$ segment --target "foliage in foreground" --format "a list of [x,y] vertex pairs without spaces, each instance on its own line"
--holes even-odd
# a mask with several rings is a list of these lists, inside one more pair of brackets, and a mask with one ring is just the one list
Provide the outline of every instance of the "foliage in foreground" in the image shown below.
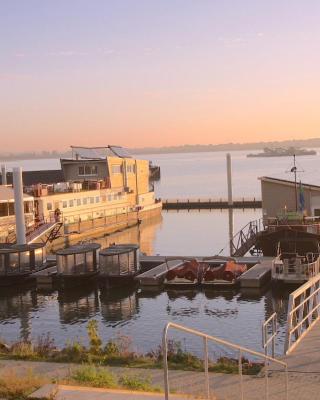
[[0,398],[4,398],[10,400],[22,400],[26,399],[29,395],[40,387],[45,383],[43,378],[39,376],[33,374],[31,370],[22,376],[18,376],[14,371],[8,370],[1,374],[0,381]]
[[[39,336],[34,343],[30,341],[21,341],[9,346],[0,342],[0,357],[28,360],[32,360],[97,364],[97,365],[130,367],[143,368],[162,368],[163,364],[163,350],[161,345],[146,354],[140,354],[132,350],[131,338],[119,334],[104,345],[99,334],[97,321],[92,320],[88,323],[87,330],[89,341],[88,348],[79,341],[68,342],[64,348],[60,349],[56,348],[50,334]],[[182,347],[181,343],[173,340],[168,340],[168,364],[171,369],[194,371],[203,371],[203,360]],[[209,359],[209,371],[213,372],[230,373],[238,373],[238,360],[225,357],[221,357],[214,361]],[[242,362],[243,373],[252,375],[259,373],[263,366],[263,363],[252,363],[243,357]],[[99,375],[97,371],[93,372],[98,375],[91,378],[97,380],[102,379]]]

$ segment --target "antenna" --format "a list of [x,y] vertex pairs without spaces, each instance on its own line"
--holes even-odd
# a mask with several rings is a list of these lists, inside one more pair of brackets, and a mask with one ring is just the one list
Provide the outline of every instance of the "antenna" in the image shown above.
[[296,160],[296,156],[297,155],[293,154],[293,166],[289,169],[291,170],[287,170],[286,173],[293,173],[294,175],[295,193],[295,210],[297,213],[298,209],[298,203],[297,186],[297,173],[300,173],[305,171],[303,170],[298,170]]

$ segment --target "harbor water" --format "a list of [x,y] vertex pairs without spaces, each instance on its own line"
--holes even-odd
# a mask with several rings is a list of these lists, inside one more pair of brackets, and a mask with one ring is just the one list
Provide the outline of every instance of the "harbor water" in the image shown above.
[[[162,331],[166,322],[173,321],[257,350],[261,351],[261,323],[276,310],[278,314],[279,332],[277,343],[277,354],[283,351],[288,293],[280,293],[267,288],[259,292],[236,290],[220,290],[160,291],[146,292],[139,289],[101,290],[93,285],[81,288],[63,291],[42,291],[36,288],[10,289],[2,290],[0,294],[0,337],[7,342],[22,339],[32,339],[49,331],[57,346],[61,346],[77,338],[86,343],[86,327],[89,320],[95,318],[99,323],[99,330],[104,341],[121,334],[131,338],[133,348],[144,353],[160,345]],[[112,243],[139,243],[142,251],[147,254],[208,256],[228,253],[229,215],[227,210],[196,210],[173,212],[163,211],[162,216],[153,220],[143,222],[141,226],[98,239],[104,247]],[[225,153],[197,153],[193,154],[169,154],[145,156],[161,167],[161,180],[154,185],[158,197],[168,198],[207,197],[218,198],[227,196],[225,158]],[[247,159],[244,152],[232,152],[234,197],[260,197],[260,184],[257,178],[264,175],[290,179],[287,173],[291,162],[290,158],[264,159]],[[307,172],[301,175],[301,180],[315,183],[320,163],[314,161],[320,157],[301,157],[297,160]],[[233,210],[234,233],[251,220],[261,218],[261,210]],[[52,169],[60,167],[57,160],[33,160],[7,164],[9,170],[13,165],[22,165],[24,169]],[[186,345],[197,348],[195,339],[188,339]]]

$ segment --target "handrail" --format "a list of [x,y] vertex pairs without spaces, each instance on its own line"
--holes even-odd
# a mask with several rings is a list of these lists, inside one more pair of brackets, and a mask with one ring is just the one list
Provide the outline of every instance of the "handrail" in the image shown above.
[[282,366],[285,370],[285,387],[286,399],[288,399],[288,372],[287,363],[276,359],[267,355],[227,341],[181,325],[172,322],[168,322],[163,331],[162,343],[163,351],[164,375],[165,400],[169,400],[169,389],[168,360],[167,337],[169,328],[171,328],[195,335],[203,338],[204,350],[204,359],[205,381],[207,399],[210,399],[209,372],[208,344],[208,340],[227,346],[239,351],[238,364],[240,382],[240,398],[243,400],[243,387],[242,364],[242,353],[248,353],[254,356],[264,359],[265,371],[265,379],[266,383],[265,388],[265,398],[269,400],[268,373],[268,361],[276,363]]
[[313,326],[320,318],[320,273],[319,273],[290,294],[289,298],[287,318],[287,328],[285,346],[285,354],[289,354]]
[[[272,344],[272,356],[274,359],[275,355],[275,340],[277,333],[277,315],[275,311],[262,325],[262,344],[265,351],[265,354],[268,354],[268,346],[271,342]],[[272,331],[270,336],[268,338],[268,328],[271,324]]]

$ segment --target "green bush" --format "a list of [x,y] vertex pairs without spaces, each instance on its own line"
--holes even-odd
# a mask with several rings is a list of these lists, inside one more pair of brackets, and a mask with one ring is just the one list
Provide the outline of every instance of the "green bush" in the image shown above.
[[101,368],[91,365],[86,365],[79,368],[73,373],[72,378],[74,380],[78,383],[82,384],[86,384],[94,387],[107,388],[113,388],[117,386],[117,383],[114,375],[109,371],[105,368]]
[[119,378],[119,384],[125,388],[131,390],[142,391],[155,392],[159,392],[160,388],[152,386],[150,377],[146,377],[144,378],[140,376],[136,375],[124,375]]
[[101,349],[102,341],[99,334],[98,329],[98,322],[95,320],[90,320],[88,323],[87,328],[87,332],[89,337],[90,347],[90,352],[94,354],[99,354],[103,351]]

